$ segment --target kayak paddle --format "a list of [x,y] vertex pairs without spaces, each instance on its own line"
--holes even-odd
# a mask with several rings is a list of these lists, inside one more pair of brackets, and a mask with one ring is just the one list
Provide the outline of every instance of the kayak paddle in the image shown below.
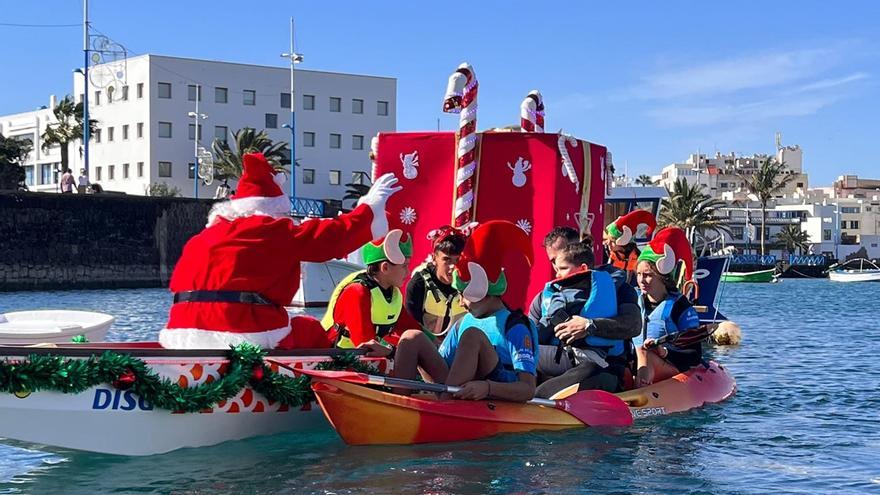
[[[554,400],[535,398],[526,403],[550,407],[565,411],[588,426],[630,426],[633,422],[632,415],[627,404],[616,396],[607,392],[598,390],[589,390],[576,393],[564,399]],[[335,379],[356,384],[385,386],[443,393],[444,392],[454,393],[460,390],[460,387],[389,377],[370,375],[363,373],[344,371],[302,370],[298,369],[294,371],[315,377]]]

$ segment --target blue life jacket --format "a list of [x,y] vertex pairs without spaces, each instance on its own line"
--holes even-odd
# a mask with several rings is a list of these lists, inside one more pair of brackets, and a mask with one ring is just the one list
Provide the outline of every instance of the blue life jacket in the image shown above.
[[[609,318],[617,316],[617,308],[616,285],[610,274],[603,271],[591,271],[589,296],[577,315],[590,319],[599,318]],[[625,347],[624,340],[606,338],[590,335],[585,338],[586,346],[600,351],[609,356],[620,356],[624,353]],[[560,288],[557,281],[546,284],[542,296],[542,314],[546,316],[551,297],[562,291],[574,291],[583,292],[583,289],[572,289]],[[551,345],[558,345],[559,340],[554,337]],[[572,303],[577,302],[573,297]]]
[[675,304],[681,294],[672,292],[668,294],[667,298],[658,304],[648,315],[645,302],[646,297],[644,294],[640,295],[639,300],[643,324],[642,333],[633,339],[633,344],[637,347],[641,346],[645,339],[651,338],[655,340],[665,335],[677,332],[678,330],[677,323],[670,317]]
[[477,318],[467,312],[453,330],[457,332],[460,329],[477,328],[484,333],[494,348],[501,364],[506,370],[513,370],[512,345],[506,338],[507,331],[518,323],[527,325],[530,331],[532,352],[537,361],[538,337],[537,329],[534,324],[520,312],[518,320],[514,321],[510,317],[515,314],[505,307],[492,315],[484,318]]

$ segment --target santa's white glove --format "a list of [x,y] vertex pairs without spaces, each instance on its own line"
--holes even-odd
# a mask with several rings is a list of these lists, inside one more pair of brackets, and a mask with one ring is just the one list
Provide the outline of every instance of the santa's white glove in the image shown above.
[[402,189],[402,186],[396,186],[398,180],[393,173],[386,173],[378,178],[367,193],[359,199],[358,205],[365,204],[369,206],[373,213],[373,219],[371,225],[371,232],[373,236],[373,240],[379,239],[387,233],[389,228],[385,208],[386,203],[389,197]]

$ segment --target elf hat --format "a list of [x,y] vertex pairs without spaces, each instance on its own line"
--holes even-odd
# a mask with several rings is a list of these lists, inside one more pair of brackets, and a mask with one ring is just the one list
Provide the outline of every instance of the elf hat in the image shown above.
[[646,210],[638,209],[617,218],[617,219],[605,228],[605,239],[613,239],[617,245],[624,246],[631,242],[636,231],[641,224],[647,225],[647,234],[649,237],[656,227],[656,220],[652,214]]
[[506,292],[507,282],[502,263],[508,251],[523,254],[530,266],[533,262],[533,248],[527,233],[511,222],[496,220],[478,225],[471,234],[453,272],[453,287],[462,293],[462,297],[471,302],[477,302],[488,296],[501,296]]
[[399,229],[392,230],[382,238],[365,244],[361,249],[361,253],[365,264],[368,265],[383,261],[387,261],[394,264],[403,264],[407,258],[412,256],[413,248],[412,237]]
[[[680,286],[685,282],[692,281],[694,272],[693,263],[693,256],[691,246],[684,231],[677,227],[667,227],[658,231],[638,257],[638,261],[649,261],[654,262],[659,273],[671,276]],[[683,266],[683,271],[675,272],[678,266]]]

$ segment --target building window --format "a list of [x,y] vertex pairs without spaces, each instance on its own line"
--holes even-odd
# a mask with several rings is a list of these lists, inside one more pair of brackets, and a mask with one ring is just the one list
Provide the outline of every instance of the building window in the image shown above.
[[108,142],[113,142],[114,140],[114,127],[111,126],[107,128],[107,138]]
[[199,102],[202,100],[201,87],[198,85],[188,85],[188,101],[196,101],[197,98]]
[[860,227],[860,222],[858,221],[850,221],[850,228],[853,229],[859,229]]
[[124,140],[128,140],[129,138],[129,125],[123,125],[122,128],[122,139]]
[[732,228],[731,226],[731,235],[733,239],[738,240],[743,238],[744,234],[744,227],[733,226]]
[[278,128],[278,115],[273,113],[266,113],[265,116],[265,127],[269,129],[274,129]]
[[[189,140],[193,140],[195,139],[196,131],[196,125],[194,124],[189,124],[188,127],[188,138]],[[204,126],[200,125],[199,127],[198,125],[198,139],[201,140],[202,138],[202,130]]]
[[389,114],[389,105],[387,101],[378,101],[377,104],[377,115],[382,116],[388,116]]
[[330,97],[329,100],[329,111],[332,112],[341,112],[341,98],[337,97]]
[[215,103],[224,103],[222,104],[228,103],[228,89],[223,87],[215,87]]
[[303,132],[303,146],[306,147],[314,147],[315,145],[315,133],[313,132]]
[[313,95],[303,95],[303,109],[306,110],[314,110],[315,108],[315,96]]
[[122,88],[122,95],[121,100],[126,101],[128,100],[129,90],[129,86],[125,84]]
[[846,222],[845,220],[841,220],[840,228],[842,229],[846,229]]
[[142,162],[138,162],[137,165],[137,176],[139,177],[143,177],[144,175],[144,163]]
[[96,167],[95,168],[95,180],[99,181],[102,180],[102,167],[98,166]]
[[101,143],[102,131],[102,129],[96,129],[94,133],[93,132],[94,139],[96,143]]
[[143,133],[144,125],[141,121],[140,123],[137,123],[137,137],[139,138],[143,138]]
[[303,184],[314,184],[315,174],[315,169],[302,169]]
[[831,229],[823,229],[823,241],[831,241],[832,239],[832,233]]
[[243,90],[243,104],[249,106],[254,106],[256,99],[256,94],[254,90]]
[[35,185],[34,181],[35,179],[34,166],[24,166],[25,174],[26,176],[25,181],[26,185],[31,186]]
[[191,162],[189,163],[188,164],[188,178],[190,179],[194,179],[195,177],[195,164]]
[[355,114],[363,114],[364,102],[364,100],[360,99],[353,99],[352,102],[352,113]]
[[355,150],[363,150],[364,148],[364,136],[360,135],[353,135],[352,138],[352,149]]
[[168,99],[172,98],[172,88],[171,83],[159,82],[158,85],[158,98],[164,99]]
[[330,170],[329,173],[329,183],[332,185],[339,185],[341,182],[341,171],[337,170]]
[[99,90],[94,92],[94,96],[92,104],[96,106],[100,105],[101,95],[101,91]]
[[109,165],[108,168],[108,180],[115,180],[115,165]]
[[164,161],[158,161],[158,177],[172,177],[172,162]]
[[353,171],[351,178],[351,183],[357,185],[368,185],[368,177],[369,177],[367,173],[362,171]]
[[841,213],[860,213],[860,207],[841,207],[840,209]]
[[291,108],[291,97],[290,93],[280,93],[280,104],[281,108]]
[[329,136],[329,140],[330,148],[333,149],[337,149],[341,148],[341,134],[332,134],[332,132]]
[[114,88],[115,87],[111,86],[107,88],[107,94],[108,104],[111,104],[114,100],[113,101],[114,91],[115,93]]
[[143,98],[143,94],[144,84],[142,83],[138,83],[136,87],[137,98],[139,99]]
[[226,126],[215,126],[214,131],[214,138],[224,143],[228,142],[227,141],[228,129]]
[[84,94],[82,93],[79,94],[79,98],[78,102],[83,102],[84,98]]
[[40,164],[40,170],[41,180],[40,184],[49,184],[53,183],[53,168],[52,164]]
[[158,122],[158,138],[172,138],[172,123],[168,122]]
[[128,179],[130,175],[130,164],[125,162],[122,166],[123,179]]

